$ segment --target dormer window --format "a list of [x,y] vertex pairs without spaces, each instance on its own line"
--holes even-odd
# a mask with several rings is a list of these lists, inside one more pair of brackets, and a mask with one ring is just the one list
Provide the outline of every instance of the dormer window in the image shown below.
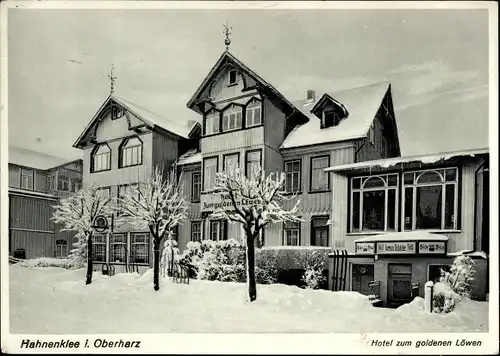
[[332,110],[326,110],[324,111],[323,112],[322,119],[322,123],[321,127],[324,128],[337,126],[340,122],[341,118],[339,114]]
[[334,127],[340,124],[341,121],[347,118],[349,114],[345,106],[327,94],[324,94],[318,101],[310,111],[319,118],[321,123],[320,126],[322,128]]
[[229,71],[228,80],[228,85],[235,85],[237,82],[237,73],[235,69],[233,69]]

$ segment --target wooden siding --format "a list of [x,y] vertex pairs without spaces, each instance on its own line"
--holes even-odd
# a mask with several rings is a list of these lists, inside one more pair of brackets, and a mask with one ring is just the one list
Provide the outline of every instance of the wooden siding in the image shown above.
[[[122,138],[108,142],[111,152],[111,169],[107,171],[90,173],[90,165],[91,153],[94,147],[88,147],[84,149],[83,178],[83,186],[87,187],[93,184],[97,187],[115,187],[112,191],[116,194],[116,186],[118,185],[134,183],[139,181],[143,181],[151,172],[152,167],[153,133],[149,133],[141,134],[140,137],[143,143],[143,161],[142,165],[132,167],[118,168],[119,150],[119,146],[123,140]],[[103,141],[98,136],[98,142]]]
[[162,135],[155,132],[152,139],[153,144],[152,155],[152,163],[153,167],[160,166],[164,171],[164,172],[168,171],[174,162],[178,157],[178,150],[179,144],[177,139],[170,135]]
[[264,128],[260,126],[253,128],[231,132],[224,133],[202,138],[201,141],[201,151],[204,156],[209,156],[215,153],[225,153],[242,148],[251,148],[251,147],[264,144]]
[[280,153],[268,146],[264,146],[263,161],[264,161],[263,166],[266,174],[273,172],[282,172],[284,165],[283,157]]
[[38,198],[21,196],[10,194],[9,197],[9,213],[10,217],[9,226],[11,228],[46,231],[54,232],[54,224],[51,219],[53,212],[53,207],[57,202],[56,200],[42,199]]
[[250,92],[241,92],[244,88],[244,81],[242,75],[237,71],[237,81],[235,85],[228,85],[229,81],[229,67],[220,71],[215,82],[211,86],[208,97],[212,98],[212,102],[217,102],[227,100],[239,96],[243,94],[250,94],[256,93],[255,89]]
[[96,131],[96,138],[98,142],[103,142],[111,140],[120,139],[127,136],[129,136],[134,133],[129,130],[127,118],[125,115],[120,118],[113,120],[111,118],[110,111],[108,110],[103,116],[98,124]]
[[346,212],[348,211],[348,178],[334,173],[331,173],[331,179],[332,191],[330,198],[332,201],[331,226],[331,234],[333,242],[332,246],[335,248],[345,248],[345,241],[344,237],[347,232],[347,216]]
[[285,115],[273,102],[266,98],[263,103],[264,131],[264,139],[265,145],[270,147],[276,150],[278,150],[283,141],[285,137]]
[[380,159],[384,158],[372,143],[370,143],[368,138],[365,139],[357,141],[356,148],[356,162],[360,162],[365,161]]
[[19,249],[26,249],[26,258],[28,259],[40,257],[55,257],[55,237],[54,233],[49,233],[15,230],[11,230],[11,251],[13,252]]

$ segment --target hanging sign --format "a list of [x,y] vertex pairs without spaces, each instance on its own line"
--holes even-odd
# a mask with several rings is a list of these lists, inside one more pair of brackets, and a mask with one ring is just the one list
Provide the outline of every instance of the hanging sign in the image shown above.
[[377,254],[416,254],[416,242],[377,242]]
[[436,242],[419,242],[419,253],[424,254],[445,254],[446,251],[445,246],[446,241],[440,241]]

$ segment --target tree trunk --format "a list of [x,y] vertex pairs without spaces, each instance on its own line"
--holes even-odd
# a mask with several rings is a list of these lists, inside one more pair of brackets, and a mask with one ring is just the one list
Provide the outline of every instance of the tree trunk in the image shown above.
[[247,268],[247,280],[249,302],[254,302],[257,298],[256,282],[255,273],[255,255],[254,236],[247,232],[246,250]]
[[153,241],[154,263],[154,290],[157,291],[160,289],[159,284],[159,279],[160,259],[160,240],[156,238],[155,237]]
[[92,256],[93,254],[92,237],[92,233],[89,233],[87,244],[87,266],[86,281],[86,285],[91,284],[92,280],[93,268],[93,260]]

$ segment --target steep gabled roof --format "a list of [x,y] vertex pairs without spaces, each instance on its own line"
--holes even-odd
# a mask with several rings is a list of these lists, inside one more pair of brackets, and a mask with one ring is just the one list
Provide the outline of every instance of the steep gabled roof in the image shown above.
[[88,132],[96,123],[99,119],[102,112],[110,102],[113,102],[127,110],[146,125],[151,128],[158,127],[182,138],[189,138],[190,129],[187,126],[179,124],[171,120],[162,117],[142,107],[116,95],[109,95],[86,127],[72,146],[78,148],[81,142]]
[[313,101],[311,100],[305,100],[295,101],[294,105],[299,108],[302,113],[309,118],[309,122],[296,126],[285,139],[280,148],[285,149],[324,143],[329,143],[361,138],[366,137],[369,129],[390,87],[389,83],[384,82],[332,93],[327,93],[329,97],[343,105],[349,113],[348,117],[335,127],[321,128],[317,116],[310,111],[320,100],[324,100],[325,96]]
[[283,102],[290,112],[300,112],[300,111],[274,87],[229,52],[225,51],[218,60],[209,72],[187,104],[187,107],[198,112],[198,108],[196,107],[196,103],[200,95],[212,81],[222,67],[228,62],[239,68],[243,72],[264,88],[269,90]]
[[8,153],[8,163],[41,170],[48,170],[58,166],[62,166],[75,161],[76,160],[71,161],[67,159],[46,154],[40,152],[18,147],[14,146],[9,146]]

